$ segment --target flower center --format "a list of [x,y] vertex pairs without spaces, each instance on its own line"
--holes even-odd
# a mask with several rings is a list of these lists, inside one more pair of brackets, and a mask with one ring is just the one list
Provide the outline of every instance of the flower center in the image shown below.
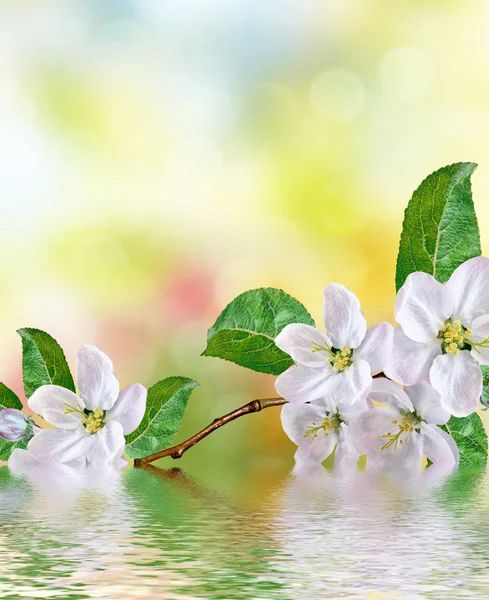
[[94,411],[88,413],[86,419],[82,419],[79,423],[83,424],[87,432],[87,433],[94,434],[98,431],[104,427],[105,423],[104,418],[106,413],[97,407]]
[[334,430],[341,426],[342,421],[338,412],[331,414],[330,412],[326,412],[326,416],[319,425],[313,420],[312,425],[306,426],[306,431],[303,438],[311,437],[311,444],[323,431],[324,438],[328,437],[329,433]]
[[353,350],[347,348],[344,346],[339,350],[332,348],[332,356],[328,360],[332,365],[333,369],[338,372],[343,372],[346,367],[350,366],[352,362],[352,358]]
[[395,453],[399,444],[403,444],[407,446],[409,442],[409,437],[415,430],[418,434],[420,431],[419,426],[424,420],[415,413],[408,412],[406,413],[401,413],[402,419],[393,419],[392,423],[395,427],[395,432],[389,432],[384,435],[378,436],[379,439],[387,439],[386,443],[381,448],[381,450],[387,450],[391,447]]
[[314,341],[311,341],[312,347],[312,352],[325,352],[330,355],[327,360],[336,372],[343,372],[346,368],[352,364],[353,349],[349,349],[345,346],[339,349],[333,347],[329,348],[326,344],[322,345]]
[[459,320],[453,321],[450,319],[445,322],[445,330],[439,332],[438,338],[442,340],[441,345],[443,353],[450,353],[456,356],[459,354],[460,350],[470,349],[472,343],[467,338],[474,334],[470,328],[465,328]]

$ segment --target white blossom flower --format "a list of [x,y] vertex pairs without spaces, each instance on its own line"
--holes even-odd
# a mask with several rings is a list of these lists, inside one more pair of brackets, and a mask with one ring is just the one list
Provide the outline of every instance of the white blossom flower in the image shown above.
[[357,298],[350,290],[339,284],[331,284],[325,287],[323,308],[326,333],[306,324],[295,324],[287,325],[276,338],[275,342],[277,346],[292,357],[300,365],[292,367],[277,378],[275,386],[278,393],[292,403],[302,403],[315,400],[329,394],[354,402],[363,395],[371,383],[373,375],[381,372],[392,351],[393,327],[387,323],[381,323],[367,330],[366,321]]
[[349,441],[348,424],[353,416],[368,410],[366,399],[352,404],[336,403],[332,396],[327,396],[308,404],[285,404],[282,409],[281,418],[283,427],[286,434],[298,447],[295,456],[296,463],[321,463],[336,450],[335,459],[335,467],[339,467],[350,458],[354,459],[356,464],[358,457]]
[[[94,346],[84,345],[77,352],[77,377],[78,395],[65,388],[54,385],[46,385],[37,389],[28,401],[28,406],[56,428],[43,430],[30,440],[27,452],[40,463],[66,463],[84,458],[88,463],[113,463],[121,459],[125,446],[125,436],[136,429],[144,416],[147,395],[147,391],[141,384],[134,384],[119,392],[119,383],[115,375],[111,360],[102,352]],[[20,460],[17,452],[16,460]]]
[[368,466],[385,467],[415,472],[420,470],[422,455],[426,456],[433,462],[435,470],[448,472],[457,466],[459,461],[459,453],[455,442],[452,437],[438,426],[447,422],[451,415],[442,407],[439,395],[426,381],[402,389],[395,383],[387,379],[378,379],[373,382],[368,398],[387,405],[389,407],[375,407],[351,420],[349,430],[349,440],[359,454],[368,454]]
[[442,403],[446,410],[457,417],[466,416],[476,410],[482,390],[482,377],[479,364],[489,364],[489,258],[478,257],[468,260],[456,269],[446,284],[441,284],[428,274],[419,272],[410,274],[398,293],[395,306],[395,318],[401,327],[395,330],[392,356],[384,370],[387,376],[404,385],[411,385],[429,377],[431,384],[440,394]]

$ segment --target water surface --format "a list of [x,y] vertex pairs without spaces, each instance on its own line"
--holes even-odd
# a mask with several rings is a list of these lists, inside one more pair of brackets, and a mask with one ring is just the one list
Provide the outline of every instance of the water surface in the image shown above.
[[349,480],[340,480],[324,470],[301,475],[268,472],[258,487],[251,484],[244,472],[233,494],[180,470],[126,470],[123,474],[81,483],[46,472],[30,477],[13,476],[6,468],[0,468],[0,598],[127,599],[137,598],[278,599],[329,598],[356,599],[487,599],[489,595],[489,512],[486,501],[488,489],[486,473],[460,472],[444,483],[430,487],[426,482],[396,484],[393,480],[371,479],[364,472]]

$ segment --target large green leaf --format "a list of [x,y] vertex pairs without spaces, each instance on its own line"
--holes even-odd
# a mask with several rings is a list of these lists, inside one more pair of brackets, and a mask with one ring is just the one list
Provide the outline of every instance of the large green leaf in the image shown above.
[[474,413],[466,417],[459,418],[452,416],[446,425],[441,427],[450,434],[457,444],[460,454],[460,465],[466,466],[471,465],[481,466],[486,464],[487,460],[488,446],[488,439],[481,420],[478,414]]
[[188,400],[192,392],[199,384],[194,380],[184,377],[170,377],[158,382],[149,389],[145,414],[141,423],[137,429],[126,437],[126,453],[131,458],[142,458],[163,449],[169,447],[177,432],[183,417]]
[[442,283],[446,282],[457,267],[467,260],[481,254],[479,231],[472,198],[470,178],[477,165],[473,163],[457,163],[442,168],[428,176],[415,191],[406,209],[404,219],[396,270],[396,290],[400,288],[409,274],[416,271],[429,273]]
[[24,388],[28,398],[42,385],[52,384],[64,387],[74,392],[75,388],[73,379],[63,351],[55,339],[45,332],[37,329],[29,328],[23,328],[16,331],[21,335],[23,355],[22,361]]
[[281,290],[270,288],[260,288],[243,293],[233,300],[223,311],[208,332],[208,345],[202,355],[216,357],[231,361],[241,366],[260,372],[275,375],[279,375],[293,364],[293,360],[275,345],[275,338],[287,324],[302,323],[314,325],[313,319],[301,303]]
[[23,406],[21,401],[15,393],[2,383],[0,383],[0,410],[4,408],[11,408],[19,410],[22,410]]

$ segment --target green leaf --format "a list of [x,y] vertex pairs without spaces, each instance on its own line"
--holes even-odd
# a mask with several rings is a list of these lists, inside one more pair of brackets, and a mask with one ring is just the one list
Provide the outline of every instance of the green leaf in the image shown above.
[[52,384],[64,387],[75,392],[74,382],[63,351],[57,342],[50,335],[43,331],[31,328],[22,328],[17,331],[22,339],[22,347],[23,353],[22,362],[24,386],[25,393],[28,398],[42,385]]
[[466,417],[459,418],[452,416],[446,425],[441,427],[452,436],[458,447],[460,454],[460,466],[478,466],[485,465],[487,461],[488,445],[488,438],[479,415],[474,413]]
[[142,458],[170,446],[179,428],[189,398],[192,392],[199,384],[194,380],[184,377],[169,377],[158,382],[149,389],[145,414],[141,423],[137,429],[126,437],[126,453],[131,458]]
[[2,383],[0,383],[0,410],[6,408],[10,408],[20,410],[22,410],[23,406],[21,401],[15,393]]
[[13,452],[17,448],[26,449],[28,444],[24,441],[14,442],[10,442],[0,438],[0,461],[7,461]]
[[208,332],[207,347],[201,355],[216,357],[231,361],[241,366],[263,373],[278,375],[294,364],[292,358],[277,347],[274,340],[286,325],[294,323],[302,323],[314,326],[314,321],[303,305],[298,301],[281,290],[270,288],[262,288],[248,291],[238,296],[225,308]]
[[479,230],[472,197],[470,177],[478,165],[474,163],[457,163],[442,168],[428,176],[414,193],[406,209],[404,219],[396,270],[396,290],[400,288],[409,274],[416,271],[429,273],[442,283],[446,282],[457,267],[467,260],[481,254]]

